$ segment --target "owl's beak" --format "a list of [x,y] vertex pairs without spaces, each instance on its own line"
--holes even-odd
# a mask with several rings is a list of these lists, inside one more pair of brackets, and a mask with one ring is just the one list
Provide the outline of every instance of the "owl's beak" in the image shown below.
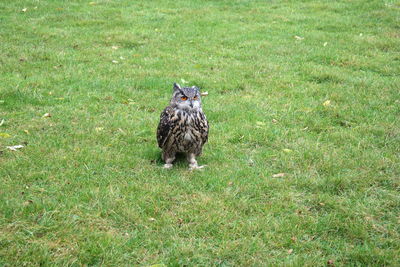
[[190,107],[193,108],[193,103],[194,102],[190,101]]

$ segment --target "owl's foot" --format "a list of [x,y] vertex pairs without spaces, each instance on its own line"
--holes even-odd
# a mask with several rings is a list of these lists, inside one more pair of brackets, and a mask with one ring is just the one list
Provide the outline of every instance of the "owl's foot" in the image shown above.
[[205,167],[207,165],[200,166],[198,165],[196,160],[195,158],[195,154],[191,153],[190,152],[187,156],[187,158],[189,162],[189,170],[201,169]]
[[162,158],[165,159],[165,163],[164,167],[165,169],[169,169],[173,167],[173,165],[172,164],[175,159],[175,154],[165,154],[165,156],[163,152]]
[[165,169],[169,169],[173,167],[173,165],[169,163],[167,164],[165,164],[164,167]]
[[198,163],[194,164],[190,164],[189,166],[189,170],[203,169],[203,168],[207,166],[208,165],[202,165],[200,166],[196,164]]

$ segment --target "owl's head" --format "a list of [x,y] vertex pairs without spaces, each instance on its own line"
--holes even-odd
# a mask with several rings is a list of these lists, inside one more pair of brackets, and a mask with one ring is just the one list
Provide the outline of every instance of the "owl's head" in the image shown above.
[[189,87],[182,87],[178,84],[174,82],[173,93],[172,98],[170,104],[177,106],[179,110],[180,109],[187,111],[196,111],[201,109],[201,99],[200,92],[199,88],[195,86]]

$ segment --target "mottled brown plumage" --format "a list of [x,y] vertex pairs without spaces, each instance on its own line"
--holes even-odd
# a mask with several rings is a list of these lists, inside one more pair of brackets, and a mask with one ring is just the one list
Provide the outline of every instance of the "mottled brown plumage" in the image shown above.
[[159,147],[162,149],[162,157],[165,162],[164,168],[171,168],[176,154],[180,152],[186,153],[191,169],[200,168],[204,166],[198,166],[195,157],[201,155],[203,146],[207,142],[208,138],[209,125],[205,115],[202,110],[200,93],[198,87],[187,87],[181,88],[178,84],[174,84],[174,90],[170,105],[165,108],[160,117],[160,122],[157,131],[157,139]]

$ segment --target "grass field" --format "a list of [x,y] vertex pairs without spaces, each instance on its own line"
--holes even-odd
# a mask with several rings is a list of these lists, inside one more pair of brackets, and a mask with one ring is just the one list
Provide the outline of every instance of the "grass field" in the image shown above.
[[[0,266],[100,265],[109,266],[155,265],[252,266],[278,265],[337,266],[400,266],[400,0],[373,1],[202,1],[198,0],[152,1],[57,1],[0,1],[0,193]],[[210,123],[210,137],[199,163],[208,165],[204,170],[190,172],[184,159],[179,159],[172,170],[164,170],[155,136],[159,115],[169,101],[173,82],[198,86],[210,94],[203,99],[203,107]],[[15,152],[6,147],[14,145],[25,146]]]

